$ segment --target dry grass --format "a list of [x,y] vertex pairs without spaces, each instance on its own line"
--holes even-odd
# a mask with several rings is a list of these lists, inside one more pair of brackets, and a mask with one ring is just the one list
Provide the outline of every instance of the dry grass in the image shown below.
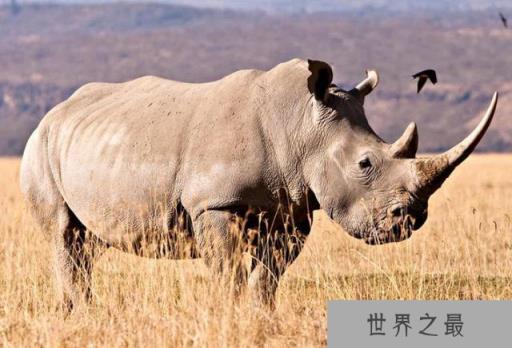
[[101,258],[94,273],[94,304],[66,318],[58,309],[54,300],[49,266],[49,246],[24,208],[17,185],[19,160],[15,159],[0,159],[0,346],[192,346],[318,346],[326,344],[326,302],[331,299],[512,299],[512,155],[474,156],[457,171],[431,201],[430,217],[426,225],[409,240],[399,244],[371,247],[349,237],[322,214],[317,212],[313,234],[303,253],[284,278],[279,289],[277,310],[270,314],[254,310],[244,301],[238,304],[227,303],[222,287],[209,281],[207,271],[201,261],[157,261],[139,258],[111,250]]

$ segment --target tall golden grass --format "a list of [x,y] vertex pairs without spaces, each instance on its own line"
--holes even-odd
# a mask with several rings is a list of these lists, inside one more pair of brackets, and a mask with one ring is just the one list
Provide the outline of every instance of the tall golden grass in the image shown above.
[[406,242],[381,246],[369,246],[348,236],[321,212],[316,212],[312,236],[308,240],[304,251],[282,280],[278,293],[277,309],[271,313],[251,307],[250,301],[230,302],[223,287],[209,279],[209,274],[201,260],[189,261],[150,260],[110,250],[99,261],[93,274],[93,303],[67,316],[60,310],[53,295],[50,267],[50,246],[25,208],[18,187],[19,159],[0,159],[0,346],[151,346],[192,347],[321,346],[326,344],[326,306],[328,300],[339,299],[512,299],[512,155],[473,155],[447,182],[431,201],[429,218],[425,226]]

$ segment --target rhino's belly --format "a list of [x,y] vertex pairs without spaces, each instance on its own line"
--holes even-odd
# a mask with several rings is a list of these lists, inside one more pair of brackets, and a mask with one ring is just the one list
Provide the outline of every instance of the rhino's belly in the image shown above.
[[[99,174],[96,167],[94,181],[84,175],[77,176],[68,182],[63,176],[63,187],[67,204],[80,221],[94,234],[116,248],[142,256],[151,257],[164,257],[176,259],[193,258],[197,256],[190,218],[178,202],[172,200],[168,183],[161,179],[153,181],[134,172],[112,173]],[[85,167],[84,173],[88,172]]]

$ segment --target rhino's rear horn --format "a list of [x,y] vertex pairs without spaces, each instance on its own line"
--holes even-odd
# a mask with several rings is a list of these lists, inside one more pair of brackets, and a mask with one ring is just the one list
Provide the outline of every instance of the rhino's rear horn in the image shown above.
[[374,88],[378,85],[379,81],[379,77],[376,70],[367,70],[366,72],[367,76],[364,80],[359,83],[356,87],[349,91],[349,93],[358,99],[363,105],[365,96],[372,92]]
[[392,157],[397,158],[415,158],[418,147],[418,133],[416,124],[413,122],[411,122],[406,129],[401,137],[390,146],[390,150]]

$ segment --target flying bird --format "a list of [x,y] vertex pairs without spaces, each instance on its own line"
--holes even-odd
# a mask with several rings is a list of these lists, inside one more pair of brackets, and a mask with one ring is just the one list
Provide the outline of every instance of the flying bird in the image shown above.
[[417,93],[419,93],[425,84],[427,80],[427,79],[431,81],[433,85],[437,83],[437,78],[435,70],[431,69],[427,69],[419,72],[411,76],[415,79],[418,78]]
[[499,12],[499,15],[504,27],[507,28],[508,28],[507,19],[503,14],[504,13]]

